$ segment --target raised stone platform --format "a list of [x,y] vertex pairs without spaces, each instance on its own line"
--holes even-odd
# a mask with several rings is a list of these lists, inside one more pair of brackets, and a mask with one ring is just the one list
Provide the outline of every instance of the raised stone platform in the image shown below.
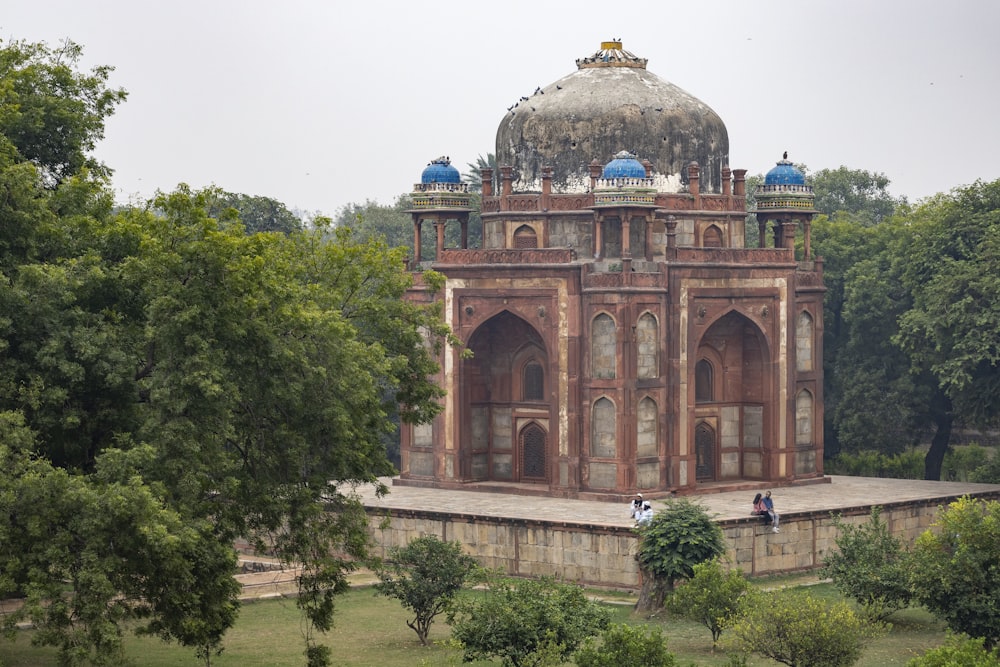
[[[372,535],[381,549],[401,545],[419,535],[432,534],[447,540],[457,540],[484,565],[522,576],[555,575],[584,584],[632,590],[640,585],[635,556],[637,540],[626,504],[509,494],[397,486],[385,479],[391,493],[379,499],[371,486],[356,489],[372,519]],[[830,483],[772,488],[776,509],[781,515],[781,533],[775,534],[749,513],[753,494],[769,486],[693,496],[721,523],[729,546],[730,564],[754,576],[819,568],[837,533],[830,523],[836,513],[851,521],[864,522],[872,506],[881,506],[893,532],[909,541],[932,524],[938,508],[964,495],[1000,500],[1000,485],[831,476]],[[652,500],[654,511],[664,501]]]

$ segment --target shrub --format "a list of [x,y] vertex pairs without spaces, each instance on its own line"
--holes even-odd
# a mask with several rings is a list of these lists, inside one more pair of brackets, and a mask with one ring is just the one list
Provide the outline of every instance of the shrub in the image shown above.
[[911,584],[916,598],[932,613],[945,621],[952,630],[984,639],[984,645],[991,650],[1000,640],[1000,532],[1000,502],[963,497],[941,510],[934,525],[937,531],[928,530],[918,537],[913,552],[915,565],[911,569]]
[[666,599],[666,608],[671,612],[702,624],[708,628],[712,635],[713,645],[716,644],[723,631],[737,611],[742,601],[754,590],[741,571],[737,570],[724,571],[718,559],[694,565],[694,573],[691,579],[679,585]]
[[692,578],[694,566],[725,554],[725,542],[721,527],[708,515],[704,508],[688,499],[668,500],[664,509],[656,513],[650,523],[638,529],[641,539],[638,554],[639,565],[645,575],[636,610],[654,610],[662,607],[667,592],[673,589],[676,580]]
[[839,550],[828,555],[824,560],[824,572],[844,596],[854,600],[860,605],[869,619],[883,620],[899,609],[908,607],[913,596],[910,584],[910,561],[901,541],[891,535],[887,523],[881,519],[881,507],[873,507],[868,522],[858,525],[845,523],[837,516],[832,523],[840,531],[835,541]]
[[445,610],[477,566],[475,559],[463,553],[459,542],[445,542],[432,535],[415,538],[404,547],[390,550],[388,564],[375,568],[380,581],[373,587],[381,594],[398,599],[404,607],[414,612],[416,618],[406,624],[416,632],[422,645],[427,645],[429,630],[434,618]]
[[666,640],[659,628],[645,629],[624,624],[612,624],[602,635],[599,647],[593,638],[588,638],[583,646],[574,656],[575,664],[581,667],[672,667],[676,664],[674,655],[667,650]]
[[884,631],[884,626],[869,622],[853,612],[845,602],[829,606],[803,593],[764,593],[756,604],[745,605],[731,627],[739,653],[755,653],[793,667],[848,667],[856,663],[868,641]]
[[609,626],[610,612],[586,598],[581,587],[545,578],[537,580],[492,579],[485,591],[457,599],[448,616],[454,637],[464,646],[464,661],[487,660],[498,656],[507,667],[522,667],[549,664],[554,656],[565,661],[586,638],[597,634]]
[[995,648],[991,651],[986,649],[982,638],[970,638],[966,635],[955,635],[950,633],[944,645],[927,651],[920,656],[909,661],[906,667],[1000,667],[1000,649]]

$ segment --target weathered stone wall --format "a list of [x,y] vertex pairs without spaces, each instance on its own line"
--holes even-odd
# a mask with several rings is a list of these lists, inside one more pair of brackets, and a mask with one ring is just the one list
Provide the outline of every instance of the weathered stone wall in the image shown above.
[[[585,585],[615,589],[637,589],[641,583],[636,557],[638,537],[629,527],[503,518],[453,513],[394,510],[383,516],[373,516],[371,532],[380,556],[389,548],[403,545],[416,537],[431,534],[445,540],[456,540],[485,567],[500,569],[514,576],[531,577],[553,575]],[[770,525],[752,517],[720,521],[728,546],[729,567],[738,567],[752,577],[813,569],[821,566],[824,556],[835,547],[836,530],[831,511],[823,511],[781,516],[781,533],[772,533]],[[910,543],[933,523],[938,507],[948,500],[937,498],[918,502],[891,504],[883,507],[883,518],[889,523],[892,533]],[[845,522],[864,523],[870,514],[870,506],[840,510]]]

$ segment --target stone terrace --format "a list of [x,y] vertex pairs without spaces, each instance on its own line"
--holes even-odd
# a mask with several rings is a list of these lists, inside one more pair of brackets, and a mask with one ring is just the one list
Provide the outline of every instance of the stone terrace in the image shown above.
[[[381,550],[400,545],[420,535],[431,534],[447,540],[457,540],[484,565],[518,576],[555,575],[590,586],[634,590],[641,584],[635,556],[639,541],[625,503],[550,498],[516,494],[521,485],[512,485],[513,494],[392,486],[388,495],[378,499],[370,486],[356,489],[372,520],[372,535]],[[776,534],[749,513],[754,488],[689,496],[702,504],[721,525],[728,545],[730,565],[755,576],[809,570],[820,566],[825,553],[834,548],[837,529],[831,524],[835,514],[855,524],[866,520],[872,506],[880,506],[892,532],[909,543],[932,524],[938,508],[964,495],[1000,499],[1000,485],[830,476],[830,483],[770,488],[781,519],[781,532]],[[654,508],[662,507],[663,501],[651,500]]]

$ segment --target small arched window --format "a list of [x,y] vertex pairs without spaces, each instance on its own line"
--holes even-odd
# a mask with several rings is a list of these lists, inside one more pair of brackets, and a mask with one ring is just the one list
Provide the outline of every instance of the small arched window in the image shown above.
[[713,369],[711,364],[708,360],[702,359],[697,362],[695,370],[695,384],[696,402],[710,402],[714,400],[713,374]]
[[541,365],[536,361],[530,361],[524,366],[522,378],[522,396],[524,401],[539,401],[544,400],[544,371]]
[[522,225],[515,230],[513,239],[514,241],[514,248],[523,249],[538,248],[537,235],[534,229],[527,225]]
[[723,247],[723,239],[722,234],[719,228],[713,225],[706,229],[703,235],[703,247],[710,248],[719,248]]

